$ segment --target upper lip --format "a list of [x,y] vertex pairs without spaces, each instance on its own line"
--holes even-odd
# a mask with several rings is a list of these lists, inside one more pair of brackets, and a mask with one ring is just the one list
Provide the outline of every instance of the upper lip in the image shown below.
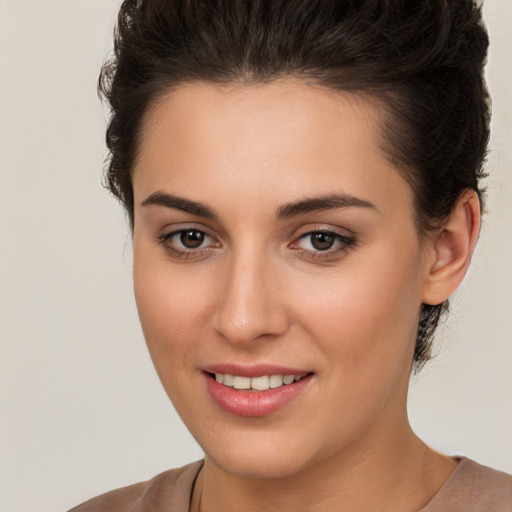
[[204,367],[203,371],[207,373],[224,374],[246,377],[258,377],[268,375],[300,375],[310,373],[310,371],[303,368],[280,366],[282,365],[268,364],[242,365],[231,363],[220,363]]

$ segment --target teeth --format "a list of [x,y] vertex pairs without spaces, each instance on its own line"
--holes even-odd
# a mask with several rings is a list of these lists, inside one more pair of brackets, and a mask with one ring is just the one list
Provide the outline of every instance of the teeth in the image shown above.
[[237,389],[250,389],[251,387],[251,378],[238,376],[234,376],[234,388]]
[[[225,386],[232,387],[234,386],[234,376],[229,374],[224,374],[223,378],[221,377]],[[217,377],[218,373],[217,375],[216,373],[216,379]]]
[[256,377],[251,379],[251,388],[257,390],[261,390],[261,391],[269,389],[269,377],[267,376],[262,376],[260,377]]
[[287,385],[300,381],[307,374],[291,375],[268,375],[251,378],[247,377],[216,373],[215,376],[216,381],[228,387],[233,387],[240,390],[246,390],[251,389],[261,391],[272,389]]
[[281,387],[283,384],[283,376],[279,375],[271,375],[269,381],[269,386],[270,388],[274,388]]

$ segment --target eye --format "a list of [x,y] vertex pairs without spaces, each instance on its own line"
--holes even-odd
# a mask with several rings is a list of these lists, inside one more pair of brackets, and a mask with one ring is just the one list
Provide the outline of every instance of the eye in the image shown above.
[[172,256],[186,258],[203,256],[204,252],[220,245],[214,239],[203,231],[195,228],[186,228],[167,233],[157,235],[157,240]]
[[325,251],[331,249],[335,244],[338,241],[335,234],[330,233],[326,232],[314,232],[304,236],[299,239],[303,242],[303,246],[305,249],[312,250]]
[[186,231],[181,231],[177,235],[181,244],[188,249],[194,249],[200,247],[204,242],[207,236],[205,233],[198,230],[188,230]]
[[318,230],[305,233],[298,238],[294,243],[289,247],[298,251],[305,256],[313,258],[327,258],[340,255],[355,245],[356,241],[354,237],[343,235],[336,232],[324,230]]

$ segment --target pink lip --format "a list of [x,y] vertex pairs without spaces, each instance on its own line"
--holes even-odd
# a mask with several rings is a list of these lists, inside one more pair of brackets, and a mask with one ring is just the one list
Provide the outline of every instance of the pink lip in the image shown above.
[[[207,389],[214,402],[227,412],[238,416],[247,417],[261,417],[269,415],[281,409],[303,392],[310,383],[313,376],[312,374],[307,375],[297,382],[277,388],[269,389],[264,391],[244,390],[237,390],[233,388],[225,386],[219,383],[207,373],[204,373]],[[239,368],[236,372],[223,371],[209,372],[210,373],[229,373],[241,376],[283,375],[300,374],[305,372],[297,371],[270,371],[262,371],[253,367],[250,375],[246,371],[241,373]]]

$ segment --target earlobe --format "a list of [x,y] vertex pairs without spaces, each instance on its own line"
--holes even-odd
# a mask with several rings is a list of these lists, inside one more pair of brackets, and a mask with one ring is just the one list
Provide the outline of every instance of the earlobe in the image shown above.
[[472,190],[466,190],[460,197],[448,219],[431,242],[431,256],[429,260],[423,296],[423,303],[433,305],[439,304],[449,298],[461,283],[468,269],[480,229],[481,209],[478,194]]

